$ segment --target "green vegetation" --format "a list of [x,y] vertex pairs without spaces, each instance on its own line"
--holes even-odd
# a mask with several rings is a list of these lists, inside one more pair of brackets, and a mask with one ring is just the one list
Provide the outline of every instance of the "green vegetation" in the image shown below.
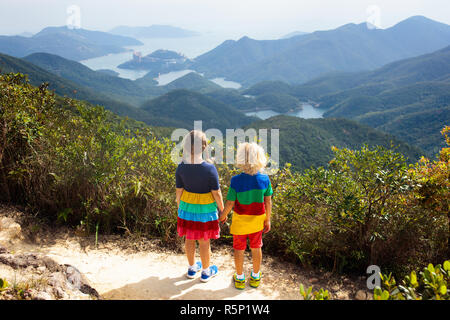
[[254,98],[242,96],[237,89],[226,89],[220,88],[222,89],[210,91],[204,94],[216,100],[221,102],[232,106],[241,111],[249,111],[254,110],[258,108],[258,106]]
[[138,105],[151,98],[163,94],[166,90],[156,86],[156,81],[149,83],[145,86],[134,81],[114,76],[108,75],[102,72],[94,71],[80,63],[68,60],[58,56],[46,53],[35,53],[23,59],[60,77],[71,81],[80,86],[88,88],[95,92],[99,92],[113,99],[124,103],[128,103],[134,105]]
[[418,160],[423,153],[418,149],[410,146],[393,137],[371,128],[353,121],[342,119],[304,119],[287,116],[277,116],[266,120],[253,123],[247,127],[258,129],[280,129],[280,160],[282,165],[288,162],[292,164],[293,169],[300,171],[312,167],[325,166],[333,157],[333,153],[331,149],[334,146],[355,149],[359,149],[365,144],[372,146],[380,145],[388,148],[394,146],[412,162]]
[[374,300],[450,300],[450,260],[446,260],[442,265],[439,264],[435,266],[431,263],[420,272],[418,277],[415,271],[413,271],[402,280],[401,284],[397,285],[396,281],[392,276],[392,274],[386,275],[381,275],[382,285],[383,288],[376,288],[374,291]]
[[[0,201],[24,204],[31,210],[52,221],[83,227],[89,232],[136,232],[161,239],[166,244],[177,245],[176,224],[177,218],[174,175],[176,167],[169,156],[174,144],[155,136],[159,134],[134,121],[120,118],[100,107],[94,107],[78,101],[58,97],[42,86],[38,88],[28,84],[21,75],[0,75]],[[333,148],[334,157],[325,166],[312,168],[303,172],[291,171],[288,164],[271,178],[274,191],[272,223],[272,231],[265,236],[264,244],[267,250],[306,265],[322,266],[331,270],[344,272],[365,270],[368,264],[375,264],[396,275],[403,275],[412,269],[441,261],[449,256],[449,170],[450,148],[442,149],[439,160],[431,162],[426,159],[409,166],[403,155],[381,146],[364,146],[357,150]],[[335,120],[335,130],[349,133],[348,139],[352,139],[351,126],[360,127],[351,121],[323,119],[310,128],[324,141],[329,138],[320,126],[332,128]],[[218,166],[221,186],[226,194],[230,179],[237,171],[225,165]],[[287,117],[279,117],[269,120],[286,121],[298,120],[306,124],[306,120]],[[368,137],[378,137],[378,133],[368,128]],[[450,146],[449,128],[443,131]],[[317,297],[327,298],[326,291],[319,291]]]
[[313,289],[312,285],[305,290],[303,284],[300,284],[300,293],[304,299],[305,300],[330,300],[330,296],[328,290],[324,290],[322,287],[319,291],[312,291]]
[[58,95],[65,96],[76,99],[86,101],[93,104],[98,104],[104,106],[108,109],[119,115],[141,120],[145,122],[150,116],[144,111],[125,102],[117,101],[100,92],[96,92],[88,88],[47,71],[27,61],[6,55],[0,54],[0,73],[21,73],[26,74],[31,84],[38,86],[44,83],[48,83],[50,89],[55,91]]
[[192,72],[184,76],[175,80],[164,86],[165,89],[169,90],[184,89],[206,94],[207,93],[213,91],[221,91],[222,87],[194,72]]
[[260,109],[269,109],[278,112],[285,113],[303,108],[300,102],[297,98],[290,95],[281,93],[266,93],[256,97],[256,103]]
[[432,162],[424,160],[415,165],[408,166],[402,155],[381,147],[371,148],[364,147],[360,150],[334,149],[335,158],[331,160],[327,168],[321,167],[309,170],[303,174],[290,172],[288,168],[272,179],[275,190],[272,226],[272,232],[266,235],[265,242],[266,247],[274,252],[282,252],[305,264],[321,265],[336,271],[361,271],[369,265],[375,264],[386,270],[401,274],[412,267],[422,266],[431,261],[436,263],[449,255],[449,193],[450,187],[448,176],[450,169],[449,162],[450,148],[442,149],[440,161]]
[[169,118],[180,127],[185,128],[192,128],[196,120],[203,120],[203,129],[216,128],[223,130],[227,128],[234,128],[244,126],[257,119],[252,117],[248,117],[244,114],[235,108],[198,93],[185,90],[174,90],[162,96],[145,103],[141,108],[151,114],[157,114],[161,117]]
[[175,167],[170,158],[171,143],[158,139],[149,128],[137,126],[134,121],[119,118],[101,107],[94,107],[74,100],[58,98],[43,86],[37,88],[25,83],[22,75],[0,75],[0,99],[2,108],[0,114],[1,131],[0,156],[0,197],[2,201],[22,203],[39,210],[46,217],[73,225],[81,224],[92,233],[98,224],[100,232],[123,231],[139,231],[168,239],[176,229],[176,212],[172,197],[174,185],[172,177]]

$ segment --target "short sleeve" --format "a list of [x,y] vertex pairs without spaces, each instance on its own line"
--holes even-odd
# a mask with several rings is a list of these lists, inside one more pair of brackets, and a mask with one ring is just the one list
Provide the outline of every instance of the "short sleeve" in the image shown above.
[[272,185],[271,187],[271,183],[269,180],[268,186],[264,194],[264,196],[272,196],[273,194]]
[[218,174],[217,170],[215,166],[212,166],[211,171],[210,182],[209,187],[210,185],[210,190],[214,190],[215,191],[220,189],[219,177]]
[[226,200],[231,201],[236,201],[237,199],[236,192],[234,188],[230,186],[230,188],[229,188]]
[[176,176],[176,188],[184,188],[184,184],[181,176],[181,171],[180,164],[177,168],[175,176]]

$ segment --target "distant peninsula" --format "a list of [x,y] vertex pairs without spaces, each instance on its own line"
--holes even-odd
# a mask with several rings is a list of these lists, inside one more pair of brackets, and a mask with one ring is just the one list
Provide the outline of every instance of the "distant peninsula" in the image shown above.
[[189,65],[193,62],[185,56],[179,53],[173,51],[160,49],[148,55],[144,56],[139,52],[134,52],[131,60],[124,63],[117,67],[122,69],[141,70],[146,70],[151,72],[151,74],[156,76],[160,73],[165,73],[173,71],[177,71],[186,69],[188,65]]

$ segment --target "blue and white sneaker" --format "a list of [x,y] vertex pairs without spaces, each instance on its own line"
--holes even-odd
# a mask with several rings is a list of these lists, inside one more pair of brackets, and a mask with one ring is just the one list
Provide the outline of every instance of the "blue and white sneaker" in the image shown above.
[[218,270],[217,266],[213,265],[206,270],[208,271],[202,271],[201,278],[199,279],[203,282],[207,282],[213,277],[217,275],[218,271]]
[[200,271],[202,269],[202,265],[201,262],[197,262],[192,269],[192,267],[189,267],[188,270],[187,275],[186,273],[187,278],[191,279],[195,278],[196,275],[198,271]]

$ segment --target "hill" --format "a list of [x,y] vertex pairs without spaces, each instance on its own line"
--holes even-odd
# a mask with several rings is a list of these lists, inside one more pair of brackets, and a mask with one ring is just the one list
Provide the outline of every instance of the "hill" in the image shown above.
[[129,26],[119,26],[112,29],[110,33],[124,36],[128,36],[142,39],[149,38],[182,38],[196,36],[200,34],[197,32],[188,30],[172,26],[166,25],[154,25],[150,26],[137,27]]
[[27,61],[9,56],[0,54],[0,73],[19,73],[26,74],[31,84],[38,86],[44,83],[49,83],[49,89],[53,90],[59,95],[89,102],[93,104],[101,105],[119,115],[141,120],[142,121],[146,121],[149,116],[144,111],[129,104],[115,100],[100,92],[96,92],[88,88],[47,71]]
[[[353,73],[345,72],[335,72],[324,75],[301,85],[290,85],[286,83],[277,81],[263,81],[241,92],[256,96],[269,92],[281,92],[295,97],[301,101],[308,101],[316,103],[322,108],[327,110],[323,116],[327,118],[345,118],[352,119],[382,130],[424,150],[429,157],[433,157],[444,145],[439,133],[444,126],[449,123],[450,114],[446,112],[450,103],[450,45],[435,52],[393,62],[372,71],[366,71]],[[429,136],[425,137],[420,132],[430,132]],[[407,122],[411,127],[405,126]]]
[[[324,95],[318,99],[322,107],[329,108],[324,117],[344,117],[356,120],[394,135],[411,144],[417,145],[427,152],[427,156],[434,156],[444,145],[438,133],[450,120],[450,114],[448,110],[450,106],[450,46],[433,53],[392,63],[372,72],[354,75],[354,79],[359,79],[359,84],[352,88]],[[431,133],[424,138],[425,132]]]
[[203,129],[214,128],[222,130],[229,128],[237,128],[246,125],[255,120],[255,118],[247,116],[235,108],[196,92],[185,90],[174,90],[162,96],[149,101],[142,106],[142,109],[150,114],[171,119],[182,127],[187,128],[193,128],[194,121],[199,120],[203,120]]
[[192,72],[171,82],[163,87],[168,90],[183,89],[199,92],[201,93],[205,93],[216,90],[221,90],[222,87],[194,72]]
[[117,53],[126,51],[125,46],[142,45],[141,41],[128,37],[120,36],[98,31],[93,31],[82,29],[70,29],[64,26],[62,27],[49,27],[44,29],[31,37],[11,36],[0,36],[0,52],[17,57],[23,57],[38,52],[44,52],[58,55],[68,59],[78,61],[101,56],[111,53]]
[[250,128],[261,129],[280,129],[279,141],[280,159],[282,165],[287,162],[291,163],[294,169],[299,170],[303,170],[311,167],[324,166],[333,158],[332,146],[340,148],[360,149],[365,144],[372,146],[379,145],[390,148],[391,144],[397,147],[399,152],[409,159],[410,162],[416,161],[424,153],[419,149],[411,146],[405,143],[400,141],[394,137],[354,121],[343,119],[304,119],[288,116],[277,116],[266,120],[253,123],[246,127]]
[[123,101],[131,104],[138,105],[151,98],[163,93],[163,90],[155,86],[147,85],[146,87],[134,81],[107,74],[103,72],[95,71],[78,62],[69,60],[58,56],[46,53],[36,53],[23,58],[23,59],[36,65],[56,75],[74,82],[81,86],[90,88],[93,91],[105,94],[114,99],[119,101]]
[[351,72],[375,69],[394,61],[432,52],[447,46],[450,42],[450,26],[422,17],[417,16],[407,19],[388,29],[368,29],[365,23],[357,24],[348,24],[333,30],[319,31],[293,38],[267,41],[259,41],[245,37],[237,41],[227,41],[218,47],[196,58],[192,68],[197,71],[205,74],[209,77],[224,77],[248,86],[264,80],[279,80],[290,83],[304,83],[328,72],[341,71]]

